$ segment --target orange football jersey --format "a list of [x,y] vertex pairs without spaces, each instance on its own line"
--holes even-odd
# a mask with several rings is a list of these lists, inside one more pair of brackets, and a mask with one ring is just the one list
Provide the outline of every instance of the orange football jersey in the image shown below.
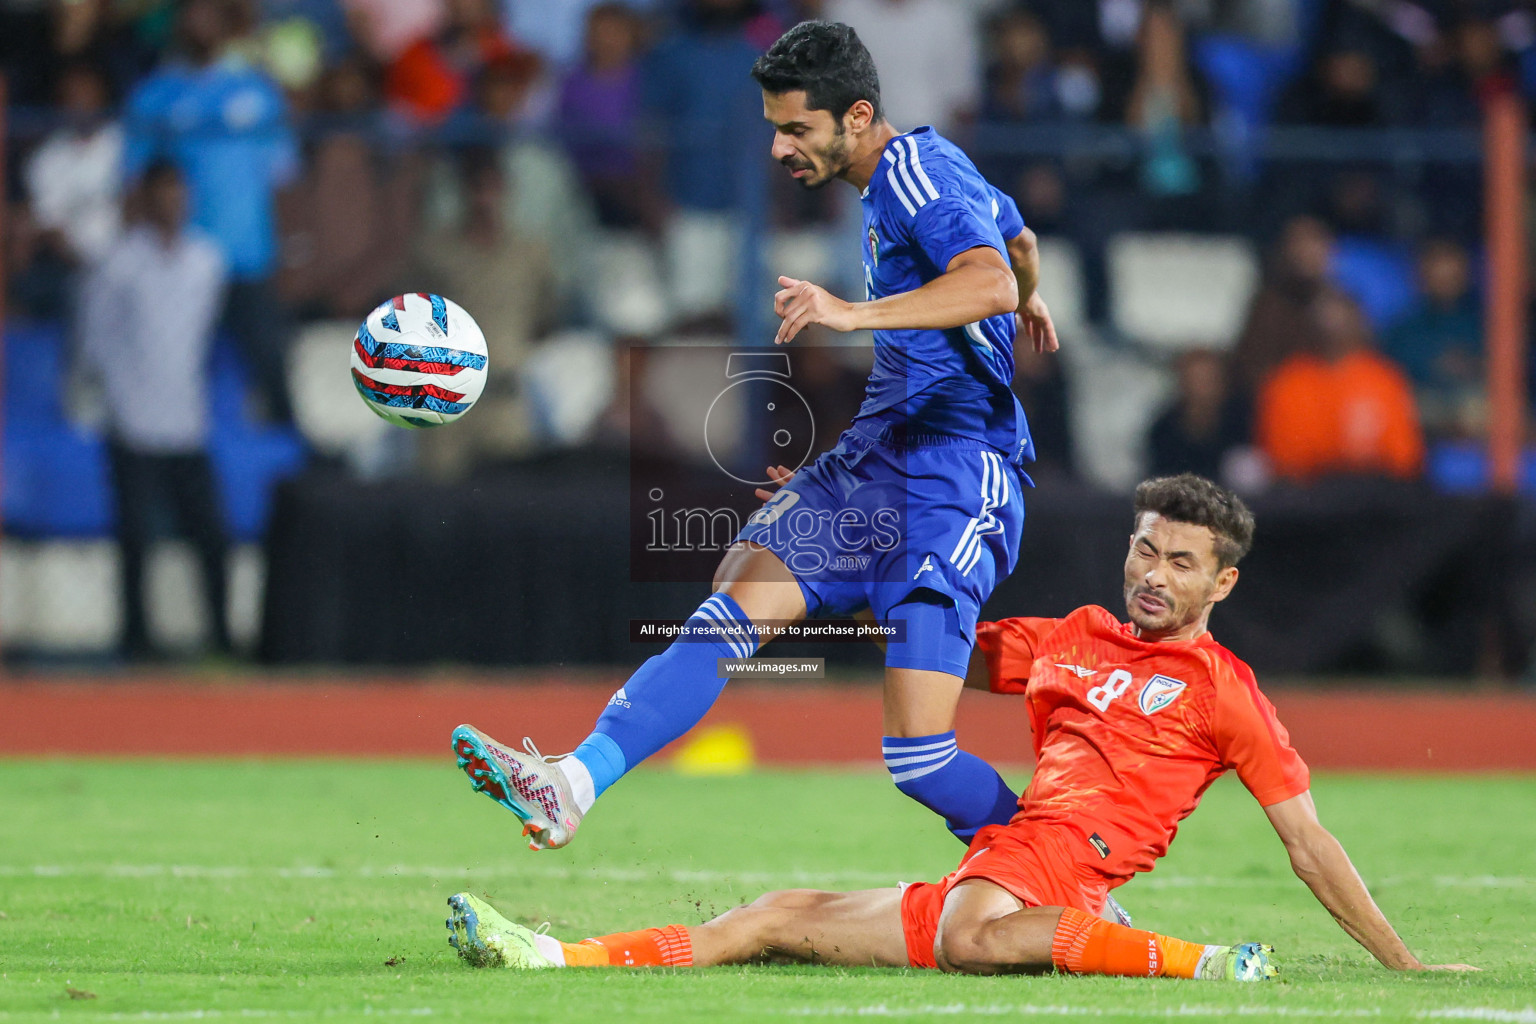
[[977,639],[987,661],[992,692],[1026,694],[1037,764],[1013,821],[1057,822],[1078,834],[1082,863],[1118,882],[1152,868],[1211,782],[1231,768],[1264,807],[1296,796],[1309,789],[1309,773],[1248,667],[1207,633],[1192,641],[1147,642],[1101,606],[1081,607],[1063,619],[1015,618],[978,624]]

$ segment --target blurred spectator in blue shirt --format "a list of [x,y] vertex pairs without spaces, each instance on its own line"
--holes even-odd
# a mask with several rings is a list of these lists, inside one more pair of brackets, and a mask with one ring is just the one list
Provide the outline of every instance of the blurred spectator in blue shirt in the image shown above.
[[671,315],[680,325],[719,330],[738,284],[744,213],[766,192],[769,132],[762,120],[761,92],[749,70],[762,49],[756,41],[764,32],[757,0],[688,0],[678,30],[661,41],[649,57],[643,73],[643,97],[649,129],[665,155],[664,190],[673,207],[665,228],[664,249],[669,281]]
[[288,321],[271,282],[278,261],[274,208],[275,194],[295,179],[300,165],[285,98],[272,79],[237,56],[230,47],[245,29],[243,11],[235,0],[188,0],[181,10],[178,26],[183,59],[172,60],[146,79],[132,92],[127,104],[125,170],[131,181],[156,157],[170,158],[182,169],[189,185],[193,223],[213,237],[222,249],[231,279],[223,315],[224,324],[240,340],[272,419],[292,422],[283,367]]
[[729,210],[738,200],[736,184],[746,159],[760,164],[761,150],[744,151],[744,147],[768,140],[761,121],[761,92],[748,73],[760,50],[747,36],[747,26],[758,14],[755,0],[688,0],[680,28],[659,43],[645,64],[642,99],[668,154],[666,179],[671,199],[681,207],[715,211]]
[[639,56],[642,26],[636,13],[621,3],[601,3],[589,10],[584,61],[565,75],[560,87],[556,123],[565,140],[565,147],[594,202],[600,222],[612,227],[657,226],[658,220],[654,192],[644,171],[646,165],[641,152],[641,72]]
[[1418,267],[1419,295],[1412,309],[1387,330],[1384,351],[1406,370],[1415,388],[1426,431],[1438,436],[1464,436],[1479,432],[1485,380],[1483,326],[1479,299],[1471,285],[1470,261],[1466,249],[1451,240],[1432,240],[1421,249]]
[[982,120],[1012,122],[1039,122],[1056,120],[1067,112],[1062,102],[1058,72],[1053,59],[1050,36],[1043,22],[1028,10],[1009,10],[994,20],[989,33],[991,56],[986,72],[986,86],[981,108]]
[[590,55],[591,32],[590,21],[593,11],[598,7],[621,7],[638,12],[655,10],[659,0],[626,0],[616,3],[611,0],[502,0],[503,19],[511,33],[557,68],[569,68],[580,62],[585,54]]
[[229,0],[191,0],[183,10],[180,28],[185,59],[169,62],[139,85],[128,98],[126,172],[134,179],[155,156],[171,158],[183,169],[190,185],[193,223],[213,236],[224,249],[231,273],[241,281],[266,277],[275,266],[276,248],[272,214],[274,193],[294,178],[298,170],[298,155],[282,93],[266,73],[245,63],[226,49],[239,31],[238,16]]

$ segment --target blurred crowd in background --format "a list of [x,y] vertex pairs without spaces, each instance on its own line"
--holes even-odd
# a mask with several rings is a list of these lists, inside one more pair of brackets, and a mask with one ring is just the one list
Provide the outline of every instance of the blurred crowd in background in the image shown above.
[[[11,511],[18,458],[63,465],[48,432],[103,435],[117,497],[116,529],[130,564],[153,530],[121,512],[127,491],[179,508],[212,573],[220,533],[192,512],[212,491],[209,459],[224,420],[291,438],[290,454],[269,458],[272,479],[312,459],[364,476],[413,471],[449,481],[550,452],[626,447],[634,432],[686,457],[686,429],[667,423],[669,389],[693,386],[673,345],[765,343],[774,276],[785,272],[860,298],[858,197],[841,185],[806,193],[773,166],[750,63],[790,24],[814,16],[853,24],[877,58],[887,115],[900,130],[931,123],[963,145],[1043,238],[1042,293],[1061,321],[1061,358],[1019,353],[1018,389],[1036,432],[1041,477],[1123,489],[1145,472],[1199,471],[1252,491],[1344,473],[1431,480],[1449,490],[1480,486],[1476,442],[1486,434],[1478,128],[1489,95],[1536,92],[1536,4],[1449,0],[0,0],[0,55],[11,103],[4,247],[10,325],[52,356],[9,355],[6,391],[57,390],[57,403],[7,398],[7,529],[26,531],[30,513]],[[491,384],[476,411],[446,431],[381,433],[352,396],[342,361],[358,319],[403,291],[440,291],[474,314],[491,346]],[[797,382],[815,407],[824,446],[853,415],[869,363],[868,339],[810,331],[796,357]],[[215,620],[222,622],[222,577],[208,586]]]

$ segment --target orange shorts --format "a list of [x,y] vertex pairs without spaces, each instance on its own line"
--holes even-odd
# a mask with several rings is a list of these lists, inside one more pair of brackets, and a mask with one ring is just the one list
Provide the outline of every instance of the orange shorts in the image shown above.
[[1070,855],[1075,846],[1071,833],[1058,826],[1027,821],[1014,824],[987,826],[979,831],[957,869],[938,883],[912,883],[904,889],[901,906],[902,922],[911,967],[936,968],[933,950],[944,899],[957,884],[968,879],[984,879],[1002,887],[1029,907],[1044,906],[1072,907],[1096,916],[1102,911],[1109,891],[1109,880]]

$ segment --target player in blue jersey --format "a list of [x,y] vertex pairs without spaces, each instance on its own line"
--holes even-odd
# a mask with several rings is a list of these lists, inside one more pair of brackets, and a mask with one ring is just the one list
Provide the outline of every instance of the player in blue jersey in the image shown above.
[[1039,263],[1033,239],[1012,202],[988,184],[959,149],[926,126],[903,134],[883,118],[874,61],[851,27],[807,21],[786,32],[752,68],[775,132],[772,154],[807,189],[845,180],[863,195],[866,298],[848,302],[809,282],[780,277],[774,308],[782,320],[775,343],[790,343],[811,322],[839,331],[873,330],[876,358],[862,407],[837,446],[800,472],[749,520],[717,571],[714,592],[687,622],[687,635],[647,662],[615,693],[587,739],[565,758],[543,758],[529,740],[520,754],[467,725],[454,730],[453,748],[475,787],[518,814],[534,849],[564,846],[598,795],[631,768],[692,727],[708,711],[728,680],[717,677],[717,660],[751,657],[763,641],[762,627],[818,616],[863,614],[896,631],[887,641],[882,753],[897,788],[940,814],[964,842],[984,825],[1007,822],[1018,800],[992,767],[957,746],[953,725],[982,602],[1015,564],[1024,513],[1021,493],[1033,451],[1025,417],[1010,389],[1016,331],[1021,324],[1041,352],[1057,348],[1049,312],[1035,290]]

